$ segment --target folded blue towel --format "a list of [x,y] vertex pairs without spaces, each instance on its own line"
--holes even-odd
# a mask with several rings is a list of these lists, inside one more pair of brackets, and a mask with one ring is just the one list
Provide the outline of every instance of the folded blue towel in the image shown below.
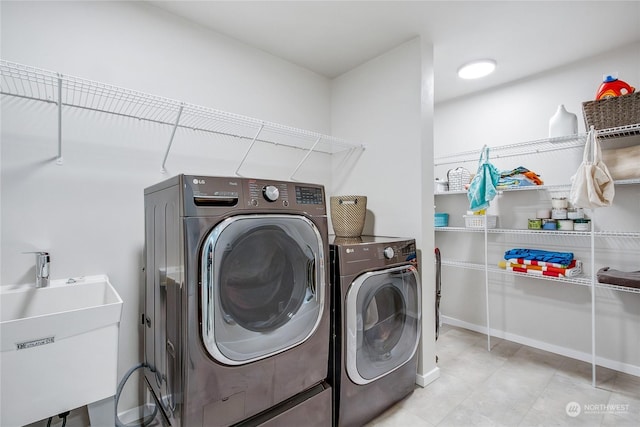
[[514,248],[505,252],[504,258],[507,260],[521,258],[527,260],[532,260],[541,261],[569,265],[574,258],[574,254],[569,252],[554,252],[534,249]]

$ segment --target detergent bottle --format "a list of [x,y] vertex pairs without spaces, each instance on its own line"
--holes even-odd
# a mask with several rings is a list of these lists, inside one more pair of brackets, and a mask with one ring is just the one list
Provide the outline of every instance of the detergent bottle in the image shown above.
[[606,75],[596,94],[596,100],[607,98],[615,97],[635,92],[635,88],[631,86],[627,83],[623,81],[618,79],[617,76]]

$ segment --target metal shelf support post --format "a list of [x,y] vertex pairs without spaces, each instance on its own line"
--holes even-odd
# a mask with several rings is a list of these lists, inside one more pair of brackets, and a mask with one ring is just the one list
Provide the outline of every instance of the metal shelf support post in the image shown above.
[[58,136],[57,134],[58,140],[58,155],[56,160],[56,164],[61,165],[63,164],[62,147],[62,75],[58,73],[57,83],[58,85]]
[[484,264],[485,286],[486,312],[487,336],[487,348],[490,353],[491,350],[491,339],[490,316],[489,291],[489,282],[488,259],[488,217],[485,213],[484,230]]
[[[591,339],[592,349],[592,386],[596,388],[596,306],[595,308],[596,300],[596,280],[597,282],[595,267],[595,221],[592,220],[590,237],[591,275],[591,331],[592,335]],[[594,211],[592,208],[591,213],[591,217],[594,218]]]

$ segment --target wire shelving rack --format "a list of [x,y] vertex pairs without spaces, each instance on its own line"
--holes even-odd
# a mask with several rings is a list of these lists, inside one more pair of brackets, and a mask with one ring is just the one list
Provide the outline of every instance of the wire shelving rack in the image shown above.
[[[580,133],[578,134],[553,138],[548,138],[493,147],[490,147],[492,159],[515,157],[572,149],[579,149],[583,148],[586,141],[587,133]],[[434,166],[437,166],[470,162],[477,162],[481,150],[470,150],[441,156],[434,159]],[[627,137],[640,135],[640,123],[608,129],[597,130],[597,137],[606,139]]]
[[26,65],[0,60],[0,93],[4,95],[53,104],[58,106],[58,164],[63,164],[62,139],[62,108],[70,107],[142,120],[172,127],[172,132],[166,148],[162,165],[163,172],[177,129],[185,129],[233,137],[250,143],[235,173],[239,171],[256,142],[284,146],[307,151],[291,175],[293,177],[312,152],[332,154],[348,150],[365,149],[364,145],[327,135],[192,104],[134,90],[63,74]]

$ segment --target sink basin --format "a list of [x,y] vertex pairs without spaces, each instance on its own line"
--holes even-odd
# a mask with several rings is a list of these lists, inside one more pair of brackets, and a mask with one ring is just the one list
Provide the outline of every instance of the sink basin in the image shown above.
[[32,285],[18,285],[0,286],[0,408],[0,426],[21,426],[113,396],[117,386],[117,365],[119,325],[122,308],[122,300],[105,275],[98,275],[51,281],[48,287],[36,288]]

